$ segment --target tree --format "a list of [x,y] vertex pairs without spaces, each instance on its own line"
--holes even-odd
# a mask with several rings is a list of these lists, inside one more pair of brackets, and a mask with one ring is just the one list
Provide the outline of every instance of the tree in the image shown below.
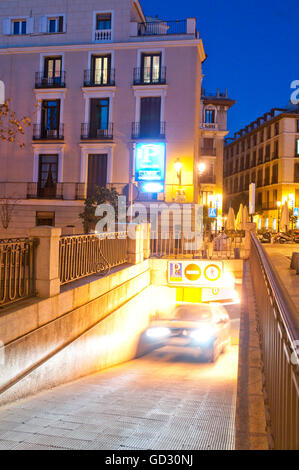
[[94,230],[97,223],[101,218],[95,215],[96,207],[101,204],[111,204],[115,211],[116,217],[117,218],[118,199],[119,195],[114,187],[110,189],[105,187],[97,187],[95,192],[93,196],[86,199],[85,202],[84,210],[79,216],[82,220],[83,227],[85,233],[89,233],[92,230]]
[[[0,105],[0,141],[3,141],[11,143],[18,142],[20,137],[24,135],[24,128],[31,125],[31,120],[29,117],[17,118],[16,114],[10,107],[10,100],[8,100],[2,105]],[[22,141],[18,143],[22,149],[25,144]]]

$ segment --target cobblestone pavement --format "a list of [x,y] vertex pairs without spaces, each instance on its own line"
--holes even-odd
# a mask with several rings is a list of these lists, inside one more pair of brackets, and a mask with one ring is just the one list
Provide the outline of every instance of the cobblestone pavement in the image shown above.
[[[193,356],[183,355],[168,348],[155,351],[142,358],[39,394],[35,396],[0,409],[0,449],[84,449],[129,450],[150,449],[155,450],[234,449],[236,384],[237,380],[238,354],[238,346],[234,345],[214,364],[198,363]],[[235,319],[233,335],[236,336],[238,328],[238,319]],[[232,306],[232,316],[236,318],[236,307]]]

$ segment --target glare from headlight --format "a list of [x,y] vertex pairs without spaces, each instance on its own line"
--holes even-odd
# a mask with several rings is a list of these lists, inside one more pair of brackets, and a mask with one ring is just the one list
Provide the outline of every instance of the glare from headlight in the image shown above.
[[146,333],[147,337],[154,339],[159,339],[164,338],[170,335],[170,329],[165,327],[155,327],[157,328],[152,328],[148,329]]
[[193,338],[196,342],[201,343],[206,343],[210,342],[213,338],[215,334],[215,328],[211,325],[205,325],[194,331],[190,334],[191,338]]

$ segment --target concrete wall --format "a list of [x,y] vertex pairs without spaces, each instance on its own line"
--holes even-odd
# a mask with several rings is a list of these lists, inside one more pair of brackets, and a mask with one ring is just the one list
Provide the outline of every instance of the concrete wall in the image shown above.
[[64,383],[134,358],[136,354],[140,333],[146,328],[153,313],[151,299],[149,262],[146,262],[120,270],[104,278],[81,283],[77,288],[67,289],[59,295],[45,300],[34,302],[27,301],[10,308],[0,316],[0,337],[5,346],[3,353],[5,360],[4,366],[0,366],[0,405],[21,398],[47,388]]

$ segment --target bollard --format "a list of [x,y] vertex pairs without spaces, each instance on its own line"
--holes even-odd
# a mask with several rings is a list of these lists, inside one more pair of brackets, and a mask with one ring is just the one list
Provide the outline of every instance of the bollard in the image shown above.
[[295,259],[295,263],[296,275],[299,275],[299,257],[298,255]]
[[298,252],[294,252],[293,251],[292,256],[291,262],[290,269],[296,269],[297,263],[297,259],[299,259],[299,254]]

